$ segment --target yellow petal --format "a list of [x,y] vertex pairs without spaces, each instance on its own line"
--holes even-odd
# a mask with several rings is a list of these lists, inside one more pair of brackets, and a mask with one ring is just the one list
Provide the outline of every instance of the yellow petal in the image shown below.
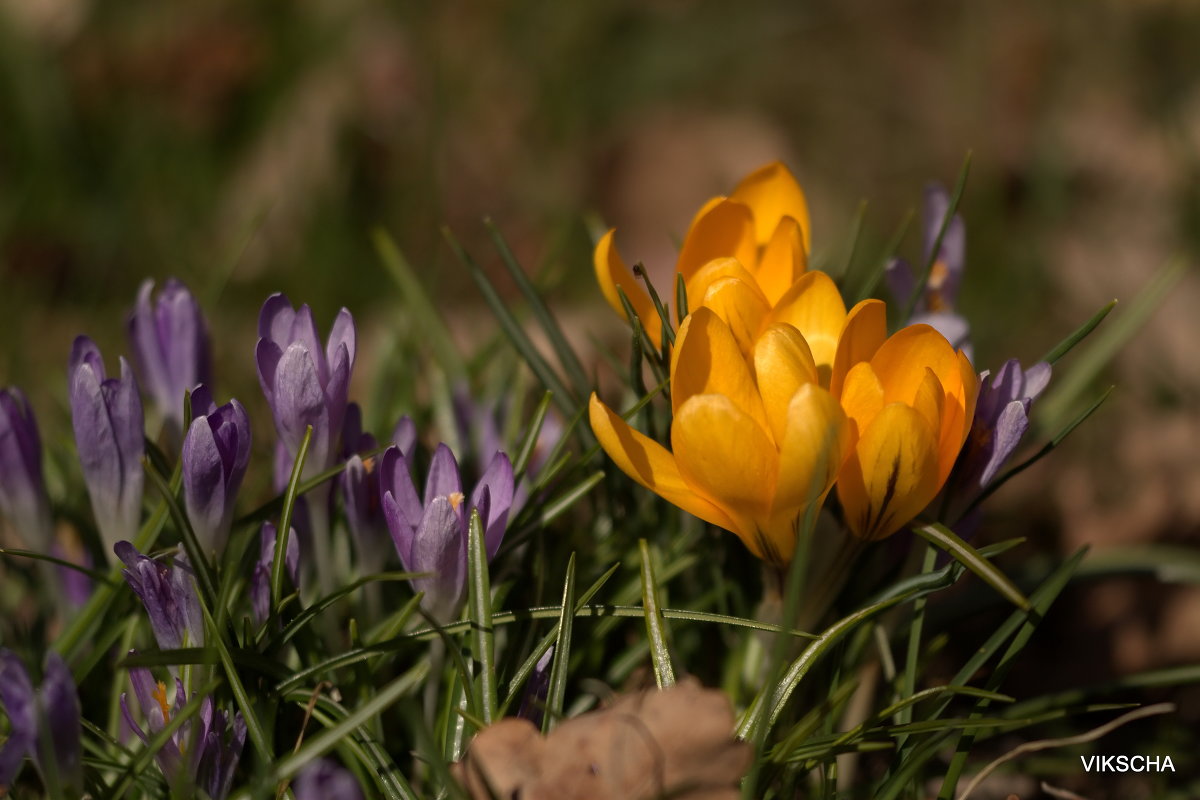
[[856,436],[868,427],[884,406],[884,391],[869,362],[860,362],[853,367],[845,378],[840,403],[851,423]]
[[672,448],[679,471],[687,485],[697,493],[709,497],[731,517],[737,527],[731,529],[760,557],[770,558],[771,545],[760,536],[758,521],[767,519],[780,462],[774,444],[760,425],[723,394],[703,394],[690,397],[675,414],[671,430]]
[[970,431],[974,415],[979,385],[978,376],[966,355],[960,350],[957,354],[958,377],[948,385],[944,385],[945,396],[938,447],[939,472],[940,480],[944,483]]
[[751,283],[732,277],[724,277],[710,284],[700,304],[712,311],[727,324],[744,356],[748,356],[752,351],[762,325],[770,309],[758,288]]
[[861,362],[869,361],[887,337],[886,306],[882,301],[875,299],[867,299],[859,303],[847,314],[843,328],[840,334],[833,365],[830,386],[831,393],[836,397],[840,396],[845,376],[854,365]]
[[781,162],[774,162],[758,169],[743,179],[732,194],[730,199],[747,204],[753,210],[757,241],[764,245],[773,234],[781,219],[789,216],[798,223],[802,233],[805,250],[810,250],[810,222],[806,200],[802,190],[792,173]]
[[754,222],[749,207],[723,198],[716,202],[710,201],[694,219],[684,239],[677,264],[677,270],[687,281],[702,267],[710,261],[717,258],[732,257],[744,264],[754,264],[757,257],[757,245],[754,235]]
[[767,328],[754,344],[753,361],[756,381],[773,437],[777,443],[782,441],[789,418],[789,406],[800,387],[817,381],[817,370],[810,350],[805,340],[795,328],[780,322]]
[[842,409],[827,391],[813,384],[806,384],[799,389],[789,404],[787,429],[780,441],[780,469],[772,509],[773,513],[789,509],[803,509],[823,496],[831,487],[850,450],[851,444],[850,426]]
[[608,302],[622,317],[626,316],[617,291],[618,286],[624,292],[638,316],[652,343],[657,345],[661,332],[661,320],[648,293],[626,265],[615,246],[614,229],[609,231],[597,242],[593,257],[594,268],[601,290]]
[[673,414],[677,414],[684,403],[693,396],[703,394],[719,394],[728,397],[736,407],[765,429],[767,425],[761,399],[747,363],[729,326],[710,309],[700,307],[691,313],[680,326],[672,353],[670,370],[672,406]]
[[785,322],[797,328],[808,343],[821,376],[822,385],[828,385],[839,338],[846,318],[845,306],[837,287],[825,272],[812,271],[804,274],[797,281],[781,298],[773,310],[768,323]]
[[871,359],[872,367],[885,389],[885,402],[903,402],[911,405],[921,384],[925,379],[926,367],[933,371],[941,385],[953,387],[961,382],[957,352],[942,335],[929,325],[917,324],[901,329],[882,344]]
[[[940,442],[940,433],[942,429],[943,411],[945,400],[945,393],[936,375],[928,366],[925,370],[925,375],[911,403],[912,407],[925,419],[929,426],[930,430],[937,434]],[[885,402],[889,401],[885,391]]]
[[790,217],[783,217],[759,257],[754,273],[758,285],[768,300],[772,307],[807,269],[807,256],[802,233],[799,224]]
[[689,307],[699,307],[704,296],[710,286],[717,281],[723,278],[730,277],[739,279],[751,285],[757,285],[755,277],[740,261],[732,257],[724,257],[711,260],[701,267],[687,280],[686,285],[689,301]]
[[790,404],[788,428],[781,443],[779,476],[771,512],[763,533],[785,563],[792,560],[798,529],[807,514],[821,507],[851,449],[852,440],[849,423],[837,402],[827,391],[809,383],[798,391]]
[[728,515],[710,500],[696,493],[684,482],[673,456],[661,445],[632,428],[621,417],[606,406],[592,393],[589,405],[589,417],[593,431],[604,450],[623,472],[640,484],[676,506],[706,521],[732,531],[734,524]]
[[937,478],[938,468],[934,434],[923,417],[914,409],[901,403],[893,403],[884,407],[863,432],[839,475],[837,489],[847,522],[856,535],[870,540],[886,537],[911,520],[932,501],[939,488]]

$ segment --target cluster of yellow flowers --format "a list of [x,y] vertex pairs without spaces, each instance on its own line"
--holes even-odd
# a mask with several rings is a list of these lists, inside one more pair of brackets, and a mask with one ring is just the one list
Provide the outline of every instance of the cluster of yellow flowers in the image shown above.
[[[884,302],[869,298],[848,310],[831,277],[807,267],[811,226],[805,196],[791,172],[781,163],[771,163],[747,176],[729,197],[712,198],[694,218],[681,248],[677,268],[685,284],[689,314],[679,325],[670,359],[671,451],[634,429],[593,394],[589,407],[592,428],[609,457],[634,480],[680,508],[738,535],[755,555],[773,563],[788,563],[794,550],[798,524],[807,511],[817,509],[835,485],[847,526],[855,535],[872,541],[892,534],[919,514],[941,490],[971,427],[979,383],[969,359],[929,325],[910,325],[888,337]],[[610,230],[595,247],[594,262],[599,283],[609,303],[621,313],[619,286],[654,342],[662,324],[651,299],[619,256]]]

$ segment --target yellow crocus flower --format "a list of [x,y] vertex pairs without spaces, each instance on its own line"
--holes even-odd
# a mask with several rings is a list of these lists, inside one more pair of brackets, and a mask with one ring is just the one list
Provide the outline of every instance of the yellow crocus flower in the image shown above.
[[788,563],[795,547],[796,525],[807,509],[822,503],[851,448],[850,427],[845,414],[831,394],[818,384],[818,367],[807,342],[794,326],[781,322],[768,324],[747,352],[725,320],[710,308],[700,307],[682,321],[670,362],[672,412],[671,451],[632,428],[593,394],[589,408],[592,428],[605,451],[628,476],[678,507],[738,535],[755,555],[774,564]]
[[[689,310],[709,304],[708,294],[716,281],[731,277],[743,283],[737,301],[755,307],[777,312],[771,320],[795,324],[812,346],[819,365],[831,358],[846,310],[832,281],[821,272],[806,276],[810,236],[809,214],[803,191],[788,168],[777,161],[757,169],[741,181],[730,196],[712,198],[696,214],[683,241],[675,269],[685,280]],[[661,321],[646,290],[633,274],[615,246],[613,229],[602,237],[594,250],[594,266],[601,289],[612,308],[624,314],[617,287],[624,292],[653,342],[660,337]],[[823,337],[789,319],[788,306],[810,290],[823,295],[819,307],[840,310],[830,337]],[[796,283],[804,277],[811,281],[807,289],[796,290]]]
[[838,494],[849,528],[858,536],[871,541],[889,536],[920,513],[942,488],[971,428],[979,382],[969,359],[928,324],[910,325],[887,338],[885,305],[879,300],[865,300],[848,314],[831,373],[831,389],[850,421],[855,444],[837,479]]

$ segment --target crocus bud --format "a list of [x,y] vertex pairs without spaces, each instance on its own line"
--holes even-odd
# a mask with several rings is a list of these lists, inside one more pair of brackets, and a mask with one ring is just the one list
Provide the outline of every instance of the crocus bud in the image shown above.
[[25,666],[17,656],[8,650],[0,650],[0,703],[8,717],[10,730],[7,738],[0,747],[0,789],[10,787],[17,776],[26,757],[33,760],[46,785],[56,784],[76,797],[82,790],[81,710],[76,686],[69,669],[58,654],[50,654],[46,659],[43,684],[35,691]]
[[488,559],[492,558],[499,548],[513,497],[513,471],[507,455],[497,452],[467,502],[464,495],[457,462],[449,448],[442,443],[435,452],[425,486],[424,500],[419,497],[400,449],[394,446],[385,451],[380,469],[381,497],[385,518],[401,561],[407,571],[434,573],[429,577],[412,580],[414,589],[425,593],[425,609],[438,621],[449,621],[461,605],[467,570],[467,525],[472,511],[478,511],[484,530]]
[[[254,616],[257,623],[261,624],[269,617],[270,607],[270,583],[276,543],[277,528],[274,523],[264,521],[260,534],[260,556],[255,565],[250,586],[250,597]],[[293,584],[298,586],[298,574],[300,546],[296,529],[292,526],[288,539],[285,556],[285,569]]]
[[23,394],[16,387],[0,390],[0,510],[13,524],[28,544],[43,552],[50,548],[53,534],[51,513],[43,481],[40,438],[35,418]]
[[141,383],[153,399],[174,437],[179,437],[183,426],[183,405],[185,392],[197,384],[211,382],[211,358],[207,327],[198,303],[183,283],[172,278],[167,280],[157,299],[152,301],[153,281],[148,279],[140,287],[135,307],[128,321],[128,332],[134,366]]
[[327,759],[318,759],[305,766],[298,774],[292,786],[296,800],[362,800],[361,786],[350,772]]
[[143,555],[129,542],[121,541],[114,548],[115,553],[126,566],[124,573],[126,581],[145,606],[156,641],[163,650],[204,645],[204,623],[192,572],[184,555],[176,556],[172,564]]
[[260,313],[256,357],[260,384],[271,408],[277,431],[289,454],[294,458],[309,425],[313,426],[313,435],[305,465],[305,478],[311,477],[329,467],[338,454],[338,443],[346,409],[350,375],[355,357],[355,327],[349,311],[342,308],[335,320],[326,346],[322,349],[311,311],[306,304],[295,310],[283,294],[274,294],[266,301]]
[[[348,456],[345,468],[340,479],[347,525],[355,541],[355,546],[360,566],[377,568],[386,561],[390,548],[388,528],[380,502],[378,458],[370,455],[364,457],[361,453],[369,453],[379,448],[375,438],[361,430],[361,417],[357,404],[351,403],[348,408],[343,440]],[[416,429],[411,419],[406,416],[397,423],[392,436],[392,443],[400,448],[407,467],[411,470],[415,451]]]
[[120,360],[121,378],[107,378],[101,354],[93,341],[83,335],[75,340],[69,363],[69,395],[76,443],[97,526],[106,545],[110,547],[122,539],[132,538],[138,529],[143,491],[144,475],[141,460],[144,453],[143,410],[136,383],[125,359]]
[[[211,696],[205,696],[197,715],[177,729],[155,754],[155,759],[168,783],[175,790],[185,790],[197,786],[213,800],[224,800],[229,793],[246,737],[246,725],[239,712],[229,715],[217,710]],[[172,702],[165,682],[156,681],[148,668],[136,667],[130,669],[130,679],[141,715],[145,722],[145,730],[136,720],[125,692],[119,698],[125,723],[143,742],[160,733],[174,715],[179,713],[188,700],[182,681],[176,677]]]
[[236,498],[249,461],[251,441],[249,418],[243,406],[235,399],[220,407],[213,407],[204,386],[198,386],[192,397],[207,401],[202,406],[192,402],[195,416],[183,442],[181,462],[185,503],[189,519],[198,538],[208,553],[222,553],[229,532]]

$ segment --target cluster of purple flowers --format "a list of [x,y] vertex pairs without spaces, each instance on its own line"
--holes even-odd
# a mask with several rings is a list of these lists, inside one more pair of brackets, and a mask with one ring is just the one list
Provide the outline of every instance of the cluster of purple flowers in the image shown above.
[[[422,575],[411,582],[431,617],[448,622],[462,609],[466,571],[469,516],[477,512],[483,523],[489,560],[498,552],[516,492],[512,465],[493,436],[487,442],[496,449],[472,462],[488,464],[467,498],[457,459],[444,443],[435,449],[421,497],[413,479],[419,435],[411,418],[401,418],[382,452],[378,440],[363,431],[361,410],[348,399],[357,335],[351,313],[342,308],[323,347],[310,309],[276,293],[262,306],[255,357],[260,383],[272,412],[276,434],[275,487],[285,486],[308,428],[313,430],[301,477],[307,480],[339,464],[345,467],[338,479],[310,490],[299,506],[287,543],[285,571],[298,588],[312,572],[330,589],[330,513],[337,488],[360,572],[382,570],[393,547],[405,569]],[[120,358],[118,375],[110,378],[98,346],[84,335],[75,340],[68,364],[68,390],[75,441],[99,539],[123,563],[125,580],[144,607],[155,641],[162,650],[204,646],[206,631],[194,567],[182,553],[147,556],[133,546],[142,521],[146,447],[144,390],[167,443],[180,452],[183,510],[207,560],[218,563],[230,536],[236,502],[252,453],[250,416],[237,398],[217,406],[212,390],[211,346],[200,306],[182,283],[171,279],[155,297],[151,281],[141,286],[128,326],[131,359]],[[13,730],[0,753],[0,788],[9,785],[27,756],[43,774],[80,788],[79,702],[68,669],[54,656],[47,662],[45,684],[35,692],[22,663],[7,651],[0,656],[0,698]],[[0,511],[31,546],[46,553],[57,548],[52,510],[42,473],[41,441],[33,412],[19,389],[0,390]],[[197,715],[179,728],[155,758],[169,784],[197,786],[218,800],[228,794],[247,731],[240,714],[218,711],[212,697],[202,697]],[[127,727],[144,740],[160,731],[189,700],[186,677],[173,667],[171,684],[156,681],[150,671],[138,666],[129,670],[135,704],[121,697]],[[260,550],[249,585],[250,613],[261,625],[272,616],[269,580],[275,554],[276,525],[268,520],[261,527]],[[357,797],[352,777],[326,763],[302,772],[295,785],[298,797]]]

